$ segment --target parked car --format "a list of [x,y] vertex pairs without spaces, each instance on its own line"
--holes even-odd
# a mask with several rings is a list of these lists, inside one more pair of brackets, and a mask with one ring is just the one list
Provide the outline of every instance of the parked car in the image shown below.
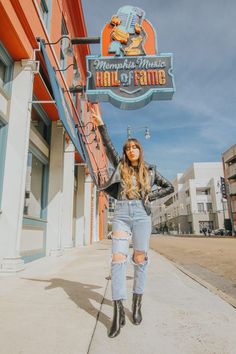
[[150,233],[155,234],[159,234],[160,232],[158,228],[154,226],[152,228],[152,232]]
[[226,230],[225,228],[220,228],[212,231],[213,235],[227,236],[231,234],[230,230]]

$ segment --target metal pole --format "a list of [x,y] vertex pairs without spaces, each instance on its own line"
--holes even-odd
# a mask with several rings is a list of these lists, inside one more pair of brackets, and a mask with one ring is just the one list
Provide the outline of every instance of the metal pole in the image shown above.
[[228,201],[228,205],[230,210],[229,209],[230,213],[231,224],[232,230],[232,234],[234,237],[235,233],[234,226],[234,222],[232,208],[231,199],[229,187],[229,185],[226,181],[225,185],[226,187],[226,192]]
[[81,38],[71,38],[71,43],[72,45],[79,44],[96,44],[100,43],[100,37],[85,37]]

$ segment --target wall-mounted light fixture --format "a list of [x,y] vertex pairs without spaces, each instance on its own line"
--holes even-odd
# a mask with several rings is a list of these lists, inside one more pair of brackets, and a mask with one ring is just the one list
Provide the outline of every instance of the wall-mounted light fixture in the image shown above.
[[81,93],[83,94],[86,90],[86,86],[84,85],[75,85],[77,86],[73,86],[69,87],[69,92],[72,93]]
[[100,42],[100,37],[79,37],[71,38],[67,35],[63,35],[65,36],[61,36],[56,42],[45,42],[45,45],[54,45],[58,43],[62,40],[64,39],[68,39],[69,43],[68,47],[65,48],[64,53],[70,56],[74,55],[73,54],[73,50],[72,46],[74,45],[83,44],[99,44]]
[[[100,37],[78,37],[72,38],[67,35],[62,35],[57,41],[53,42],[46,42],[44,41],[45,46],[48,45],[54,45],[60,42],[61,40],[66,39],[69,41],[69,45],[64,50],[64,54],[66,54],[70,56],[73,56],[73,45],[93,44],[99,44],[101,40]],[[69,92],[72,93],[81,93],[83,94],[86,90],[86,86],[81,85],[77,85],[69,88]],[[67,68],[63,69],[57,69],[54,71],[65,71],[71,66],[75,64],[70,64]],[[75,78],[76,81],[76,75],[74,78]]]
[[[92,122],[88,122],[84,125],[80,125],[76,124],[75,127],[77,130],[77,132],[79,128],[85,128],[90,124],[92,124],[92,127],[89,134],[85,134],[84,131],[82,137],[86,139],[83,140],[85,144],[90,145],[94,143],[95,141],[96,145],[96,149],[100,150],[99,146],[96,133],[97,128],[95,124]],[[89,135],[94,135],[94,137],[92,141],[90,142],[87,141],[87,137],[91,136]]]
[[89,134],[88,135],[84,134],[85,137],[86,135],[86,137],[91,135],[92,134],[96,134],[97,127],[96,126],[93,122],[88,122],[84,125],[75,124],[75,127],[78,131],[78,128],[85,128],[90,124],[92,124],[92,127]]
[[66,67],[67,68],[61,69],[55,69],[54,67],[54,71],[57,72],[61,72],[65,71],[72,66],[75,66],[74,63],[71,63],[71,64]]
[[84,140],[84,142],[86,145],[90,145],[94,143],[95,142],[96,143],[95,147],[97,150],[101,150],[100,149],[98,142],[96,132],[95,135],[92,141],[90,142],[89,142],[86,140]]

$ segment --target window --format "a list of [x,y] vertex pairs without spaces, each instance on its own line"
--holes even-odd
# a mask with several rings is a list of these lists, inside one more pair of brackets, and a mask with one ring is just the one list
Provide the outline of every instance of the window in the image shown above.
[[191,215],[191,208],[189,204],[186,206],[188,216],[190,213]]
[[[63,38],[61,41],[60,54],[60,62],[61,70],[65,69],[66,67],[66,56],[65,51],[68,45],[68,40],[67,38]],[[68,32],[66,26],[64,18],[62,16],[61,31],[61,36],[68,36]],[[61,73],[63,73],[63,75],[65,75],[66,71],[65,71]]]
[[1,86],[3,86],[6,72],[6,66],[0,58],[0,82]]
[[185,190],[186,197],[189,197],[190,195],[189,190],[187,190],[186,192]]
[[198,211],[199,212],[204,212],[204,203],[197,203]]
[[7,125],[5,125],[1,122],[1,118],[0,121],[0,210],[1,208],[1,204],[3,185],[4,169],[5,163],[6,146],[7,140]]
[[[30,140],[29,147],[26,177],[25,195],[24,210],[24,217],[31,218],[45,219],[46,217],[47,194],[48,180],[48,159],[38,147]],[[51,122],[43,109],[39,104],[35,104],[32,108],[31,113],[31,129],[36,133],[42,137],[42,142],[47,148],[50,143],[50,138]]]
[[50,133],[51,127],[50,122],[46,114],[42,108],[37,104],[32,107],[31,116],[31,127],[35,128],[37,131],[48,144],[50,143]]
[[1,42],[0,43],[0,87],[5,93],[10,94],[11,85],[13,69],[13,62],[10,56]]
[[208,188],[204,189],[197,189],[196,192],[197,195],[210,195],[210,189]]
[[212,203],[206,203],[206,206],[207,212],[212,212]]
[[25,194],[24,209],[24,216],[42,219],[45,217],[44,213],[44,209],[46,205],[45,198],[47,191],[47,183],[46,179],[47,173],[47,165],[43,162],[29,150],[28,156],[26,178]]
[[50,25],[51,9],[51,0],[40,0],[40,8],[43,20],[48,31],[50,31]]
[[25,198],[24,211],[24,215],[34,217],[40,218],[41,216],[42,193],[43,166],[43,164],[31,153],[28,154],[27,168],[26,183]]

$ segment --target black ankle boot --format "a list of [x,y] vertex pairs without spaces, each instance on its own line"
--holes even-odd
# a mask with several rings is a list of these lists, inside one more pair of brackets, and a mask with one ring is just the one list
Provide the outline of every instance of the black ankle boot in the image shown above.
[[125,313],[124,308],[122,302],[122,300],[115,300],[114,303],[114,309],[112,325],[108,334],[109,337],[112,338],[116,337],[120,332],[120,328],[124,326],[125,324]]
[[133,294],[133,301],[132,305],[133,317],[133,322],[135,325],[139,325],[140,324],[142,320],[141,305],[142,298],[142,294]]

